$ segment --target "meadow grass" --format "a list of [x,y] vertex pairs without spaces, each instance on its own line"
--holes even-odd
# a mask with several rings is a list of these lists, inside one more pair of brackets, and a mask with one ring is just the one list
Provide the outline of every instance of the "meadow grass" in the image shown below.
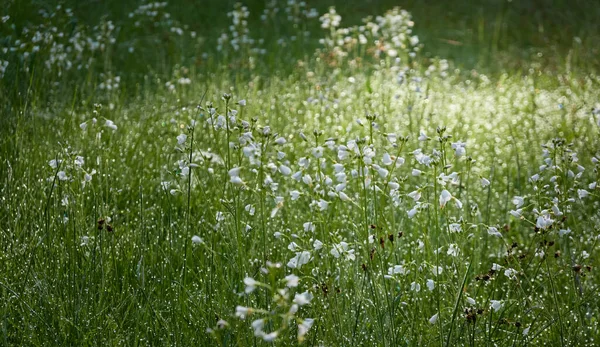
[[[423,6],[408,1],[409,13],[381,0],[369,6],[351,1],[331,9],[328,1],[311,6],[297,1],[199,4],[186,2],[131,4],[103,2],[52,4],[14,1],[2,21],[0,152],[0,314],[1,345],[269,345],[500,345],[598,345],[598,296],[599,186],[600,77],[594,60],[597,23],[579,20],[599,11],[584,4],[555,3],[568,26],[538,35],[553,13],[506,3],[498,8],[483,2],[470,11],[467,1]],[[509,27],[514,19],[531,12],[537,20]],[[461,30],[447,32],[435,18],[447,18]]]

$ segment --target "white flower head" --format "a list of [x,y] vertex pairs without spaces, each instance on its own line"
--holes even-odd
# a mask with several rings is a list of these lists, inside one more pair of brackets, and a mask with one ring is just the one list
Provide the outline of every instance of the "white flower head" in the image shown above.
[[504,237],[502,235],[496,227],[488,227],[488,229],[487,231],[489,235],[494,236],[500,238]]
[[440,206],[441,208],[445,207],[446,203],[450,201],[453,197],[450,193],[449,191],[444,189],[441,193],[439,199]]
[[504,302],[500,300],[490,300],[490,305],[494,312],[497,312],[503,308],[504,304]]
[[244,280],[244,284],[246,285],[245,292],[246,293],[248,294],[253,292],[256,288],[258,286],[259,282],[250,277],[245,277]]
[[194,235],[191,240],[194,245],[198,245],[203,243],[204,242],[202,238],[196,235]]
[[304,340],[304,337],[312,326],[314,322],[314,319],[309,318],[305,318],[299,325],[298,323],[298,341],[301,342]]
[[237,306],[236,309],[235,315],[241,319],[243,320],[248,316],[252,314],[253,310],[250,308],[249,307]]
[[514,204],[517,209],[524,205],[524,198],[519,196],[515,196],[514,198],[513,196],[512,203]]
[[287,266],[290,268],[301,268],[302,265],[306,264],[311,260],[311,256],[310,252],[306,251],[301,251],[303,252],[297,252],[295,257],[294,257],[288,261]]
[[115,124],[112,120],[108,120],[108,118],[105,123],[105,126],[113,130],[114,131],[116,131],[118,127]]
[[313,297],[313,296],[310,292],[306,291],[300,294],[295,294],[295,296],[293,302],[298,305],[301,306],[309,304]]
[[483,177],[481,177],[480,181],[483,188],[485,188],[489,186],[490,185],[490,181],[487,179]]
[[285,277],[286,282],[286,286],[290,288],[298,286],[300,278],[297,276],[293,274],[291,274]]

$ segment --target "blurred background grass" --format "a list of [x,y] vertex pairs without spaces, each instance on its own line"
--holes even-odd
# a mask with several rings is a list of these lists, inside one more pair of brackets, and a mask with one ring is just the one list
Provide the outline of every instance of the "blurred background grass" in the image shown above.
[[[430,0],[351,0],[343,1],[322,0],[308,1],[308,5],[316,8],[323,14],[329,6],[335,6],[342,19],[342,26],[359,24],[361,19],[369,15],[379,15],[397,5],[413,14],[416,33],[424,44],[426,54],[452,60],[456,66],[466,70],[476,69],[488,74],[521,71],[526,71],[534,63],[545,69],[558,72],[568,69],[572,71],[597,71],[600,63],[598,56],[600,44],[600,5],[599,1],[579,0],[538,0],[516,1],[485,0],[481,1],[459,0],[438,1]],[[9,0],[7,8],[16,23],[26,23],[36,20],[40,8],[52,9],[59,3],[73,9],[76,19],[95,26],[104,15],[114,21],[128,21],[127,15],[143,2],[137,1],[107,0],[69,0],[61,2],[30,0]],[[177,20],[188,25],[190,30],[195,30],[211,46],[229,22],[226,14],[238,0],[217,1],[171,0],[167,8]],[[250,28],[256,38],[268,36],[269,32],[263,32],[259,17],[267,1],[249,0],[243,2],[250,10]],[[142,61],[153,64],[151,57],[137,55],[133,59],[138,67]]]

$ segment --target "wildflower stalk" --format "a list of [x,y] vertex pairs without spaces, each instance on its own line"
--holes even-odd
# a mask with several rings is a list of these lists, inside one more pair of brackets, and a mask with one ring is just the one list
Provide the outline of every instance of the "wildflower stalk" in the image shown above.
[[191,184],[193,176],[193,166],[192,164],[193,156],[194,134],[195,126],[193,125],[189,127],[190,135],[189,156],[188,160],[189,174],[188,176],[187,195],[186,226],[186,234],[184,238],[185,242],[183,260],[182,287],[185,286],[186,281],[187,269],[187,260],[189,244],[189,238],[191,231],[191,224],[190,220],[191,208]]
[[547,257],[546,256],[545,261],[547,270],[551,285],[555,307],[556,312],[558,319],[560,330],[560,332],[561,346],[565,346],[562,317],[561,312],[559,305],[553,276],[548,263]]
[[267,262],[267,233],[265,211],[265,204],[266,194],[264,184],[264,154],[267,147],[267,143],[268,139],[264,137],[261,143],[259,175],[259,179],[257,183],[259,192],[259,202],[261,218],[261,227],[262,235],[261,239],[262,243],[263,262]]
[[450,342],[453,330],[455,319],[457,315],[458,309],[464,290],[466,284],[467,278],[470,272],[471,267],[471,263],[470,261],[464,275],[461,286],[460,285],[457,297],[453,311],[451,322],[445,345],[450,347]]
[[228,94],[224,94],[223,98],[225,101],[225,113],[226,135],[226,142],[227,156],[226,169],[228,172],[231,168],[231,159],[230,138],[230,130],[229,109],[229,101],[231,97],[232,96]]
[[[433,250],[435,250],[436,262],[436,278],[440,278],[439,263],[439,251],[437,251],[439,247],[439,242],[441,230],[440,231],[438,211],[441,207],[435,202],[435,200],[438,196],[437,168],[437,164],[433,164],[434,170],[434,202],[435,235],[434,237],[436,241]],[[437,310],[438,318],[437,322],[438,328],[438,334],[440,342],[440,345],[443,345],[443,332],[441,312],[441,301],[440,285],[438,284],[435,289],[437,293],[436,298]],[[429,237],[431,237],[431,233]]]

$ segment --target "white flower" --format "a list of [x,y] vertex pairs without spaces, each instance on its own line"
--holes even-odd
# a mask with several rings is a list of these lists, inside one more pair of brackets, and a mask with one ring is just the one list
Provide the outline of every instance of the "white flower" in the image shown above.
[[490,300],[492,310],[493,308],[494,312],[496,312],[503,308],[504,303],[502,301],[498,300]]
[[563,213],[562,213],[557,205],[553,205],[552,208],[552,212],[553,210],[554,215],[558,217],[563,215]]
[[524,205],[524,198],[519,196],[515,196],[514,198],[513,196],[512,202],[516,207],[517,209]]
[[322,248],[323,247],[323,243],[319,240],[317,239],[313,242],[313,246],[315,250],[318,250]]
[[248,307],[238,306],[236,306],[236,311],[235,315],[241,319],[244,319],[252,313],[252,309]]
[[230,179],[230,181],[232,184],[240,186],[245,184],[244,183],[243,180],[238,176],[232,176]]
[[589,192],[586,190],[582,189],[578,189],[577,192],[580,199],[582,199],[588,196],[589,196]]
[[338,151],[338,159],[341,160],[347,159],[349,157],[350,153],[346,148],[339,148]]
[[272,342],[276,339],[278,335],[278,331],[275,331],[268,334],[263,335],[262,337],[265,342]]
[[430,139],[424,132],[424,130],[423,132],[421,129],[420,134],[418,138],[419,141],[426,141]]
[[530,177],[530,181],[532,182],[536,182],[539,181],[540,177],[539,174],[534,174],[534,175]]
[[516,218],[521,218],[522,216],[522,209],[516,209],[518,210],[513,210],[509,211],[510,214]]
[[286,282],[286,286],[290,288],[295,287],[297,287],[299,283],[299,277],[293,274],[291,274],[285,277]]
[[180,145],[184,144],[187,139],[187,135],[185,134],[181,134],[177,136],[177,141],[179,145]]
[[49,161],[49,166],[54,169],[56,169],[59,163],[61,163],[61,160],[58,160],[58,161],[55,159]]
[[191,240],[192,240],[192,243],[196,245],[202,244],[204,242],[202,238],[196,235],[194,235]]
[[316,225],[312,222],[307,222],[303,223],[303,230],[306,232],[314,232],[316,229]]
[[312,149],[312,155],[317,159],[322,157],[323,155],[324,148],[322,146],[318,146],[318,147]]
[[549,227],[553,224],[554,221],[548,216],[550,215],[541,215],[537,218],[536,223],[536,227],[540,229],[545,229]]
[[287,142],[285,138],[283,137],[279,137],[275,139],[274,143],[278,145],[282,145],[286,143]]
[[436,323],[438,320],[439,315],[437,313],[435,314],[429,319],[429,323],[432,324],[436,324]]
[[264,327],[265,320],[263,319],[257,319],[252,322],[251,325],[254,330],[254,332],[255,336],[259,337],[264,335],[263,329]]
[[501,234],[496,227],[488,227],[488,231],[487,229],[489,235],[494,236],[500,238],[504,237]]
[[420,284],[416,282],[412,282],[411,285],[411,291],[420,292],[421,286],[420,288]]
[[301,342],[304,340],[304,337],[312,326],[314,322],[314,319],[309,318],[305,318],[299,325],[298,323],[298,341]]
[[117,127],[112,120],[108,120],[108,118],[105,123],[105,126],[113,130],[114,131],[118,130],[117,129]]
[[302,177],[302,180],[305,184],[310,185],[312,184],[312,179],[310,175],[308,174],[307,174]]
[[388,186],[390,190],[398,190],[400,186],[397,182],[388,182]]
[[284,176],[289,176],[291,174],[291,170],[288,166],[282,165],[280,165],[279,170]]
[[512,279],[516,279],[516,275],[519,273],[517,271],[511,268],[507,268],[504,272],[504,275],[509,278]]
[[587,251],[583,250],[581,254],[582,259],[588,259],[590,255]]
[[384,153],[382,161],[383,164],[387,166],[392,164],[393,162],[392,158],[391,157],[388,153]]
[[459,255],[460,251],[460,250],[456,244],[450,244],[448,247],[447,254],[451,256],[455,256],[455,257]]
[[288,261],[287,266],[291,268],[301,268],[302,265],[306,264],[310,261],[311,257],[311,256],[310,252],[306,251],[301,251],[303,252],[297,252],[295,257],[294,257]]
[[74,161],[74,165],[75,165],[80,168],[83,166],[84,162],[84,158],[81,156],[77,156]]
[[413,151],[413,153],[417,162],[423,165],[430,166],[432,162],[432,160],[431,156],[423,154],[421,149],[416,149],[418,150]]
[[299,191],[295,190],[294,190],[290,192],[291,200],[294,201],[298,199],[301,194]]
[[403,265],[395,265],[395,266],[388,268],[388,273],[389,275],[393,275],[398,274],[405,275],[409,272],[408,271]]
[[320,199],[317,203],[318,206],[321,212],[322,211],[328,210],[327,209],[329,205],[329,202],[322,199]]
[[462,227],[461,224],[457,223],[453,223],[449,225],[449,231],[452,232],[460,232],[462,231]]
[[309,304],[313,297],[313,296],[310,292],[306,291],[300,294],[295,294],[295,296],[293,302],[298,305],[301,306],[308,304]]
[[446,204],[448,202],[453,198],[449,191],[445,190],[443,190],[440,195],[439,199],[440,207],[443,208]]
[[83,122],[85,123],[82,123],[78,126],[84,131],[86,130],[88,126],[87,122]]
[[82,236],[81,238],[81,242],[80,246],[84,246],[89,244],[89,242],[90,238],[87,236]]
[[414,207],[411,210],[407,211],[408,217],[411,218],[412,218],[417,214],[418,210],[418,205]]
[[57,178],[58,176],[59,180],[64,181],[68,180],[69,178],[64,171],[59,171],[57,174]]
[[559,232],[559,236],[561,237],[565,235],[570,233],[571,232],[570,228],[566,228],[568,229],[560,229]]
[[431,279],[427,279],[426,284],[427,287],[429,291],[433,291],[435,287],[435,282]]
[[238,105],[242,106],[246,106],[247,104],[246,100],[244,99],[238,101]]
[[487,179],[482,177],[480,180],[481,182],[482,187],[484,188],[489,186],[490,185],[490,181]]
[[235,177],[239,176],[241,168],[239,167],[234,167],[228,171],[229,176],[231,177]]
[[339,192],[338,195],[340,196],[340,200],[345,201],[350,201],[350,197],[343,192]]
[[410,38],[410,42],[412,46],[416,46],[419,42],[418,36],[414,35],[416,36],[411,36]]
[[413,201],[418,201],[421,197],[421,192],[419,190],[415,190],[415,191],[410,192],[407,196],[413,199],[415,200]]
[[254,291],[259,283],[257,281],[250,277],[245,277],[244,280],[244,284],[246,285],[245,292],[246,293],[248,294]]
[[342,254],[345,254],[347,260],[355,260],[356,257],[353,249],[349,249],[349,246],[347,242],[342,241],[338,244],[334,244],[330,252],[330,254],[334,256],[335,258],[339,258]]
[[471,305],[476,305],[476,301],[472,298],[468,296],[466,296],[466,300],[468,304],[469,303]]
[[377,170],[378,174],[383,178],[386,178],[388,176],[389,172],[387,169],[380,167]]
[[181,176],[185,177],[186,176],[189,174],[189,170],[190,170],[189,166],[185,166],[181,168]]
[[458,157],[464,156],[466,154],[466,150],[465,149],[466,143],[464,143],[459,141],[451,144],[451,148],[455,150],[455,155]]
[[416,169],[412,169],[412,176],[420,176],[422,172],[421,170]]
[[524,335],[522,336],[527,336],[529,333],[531,326],[528,327],[524,329],[522,334]]

